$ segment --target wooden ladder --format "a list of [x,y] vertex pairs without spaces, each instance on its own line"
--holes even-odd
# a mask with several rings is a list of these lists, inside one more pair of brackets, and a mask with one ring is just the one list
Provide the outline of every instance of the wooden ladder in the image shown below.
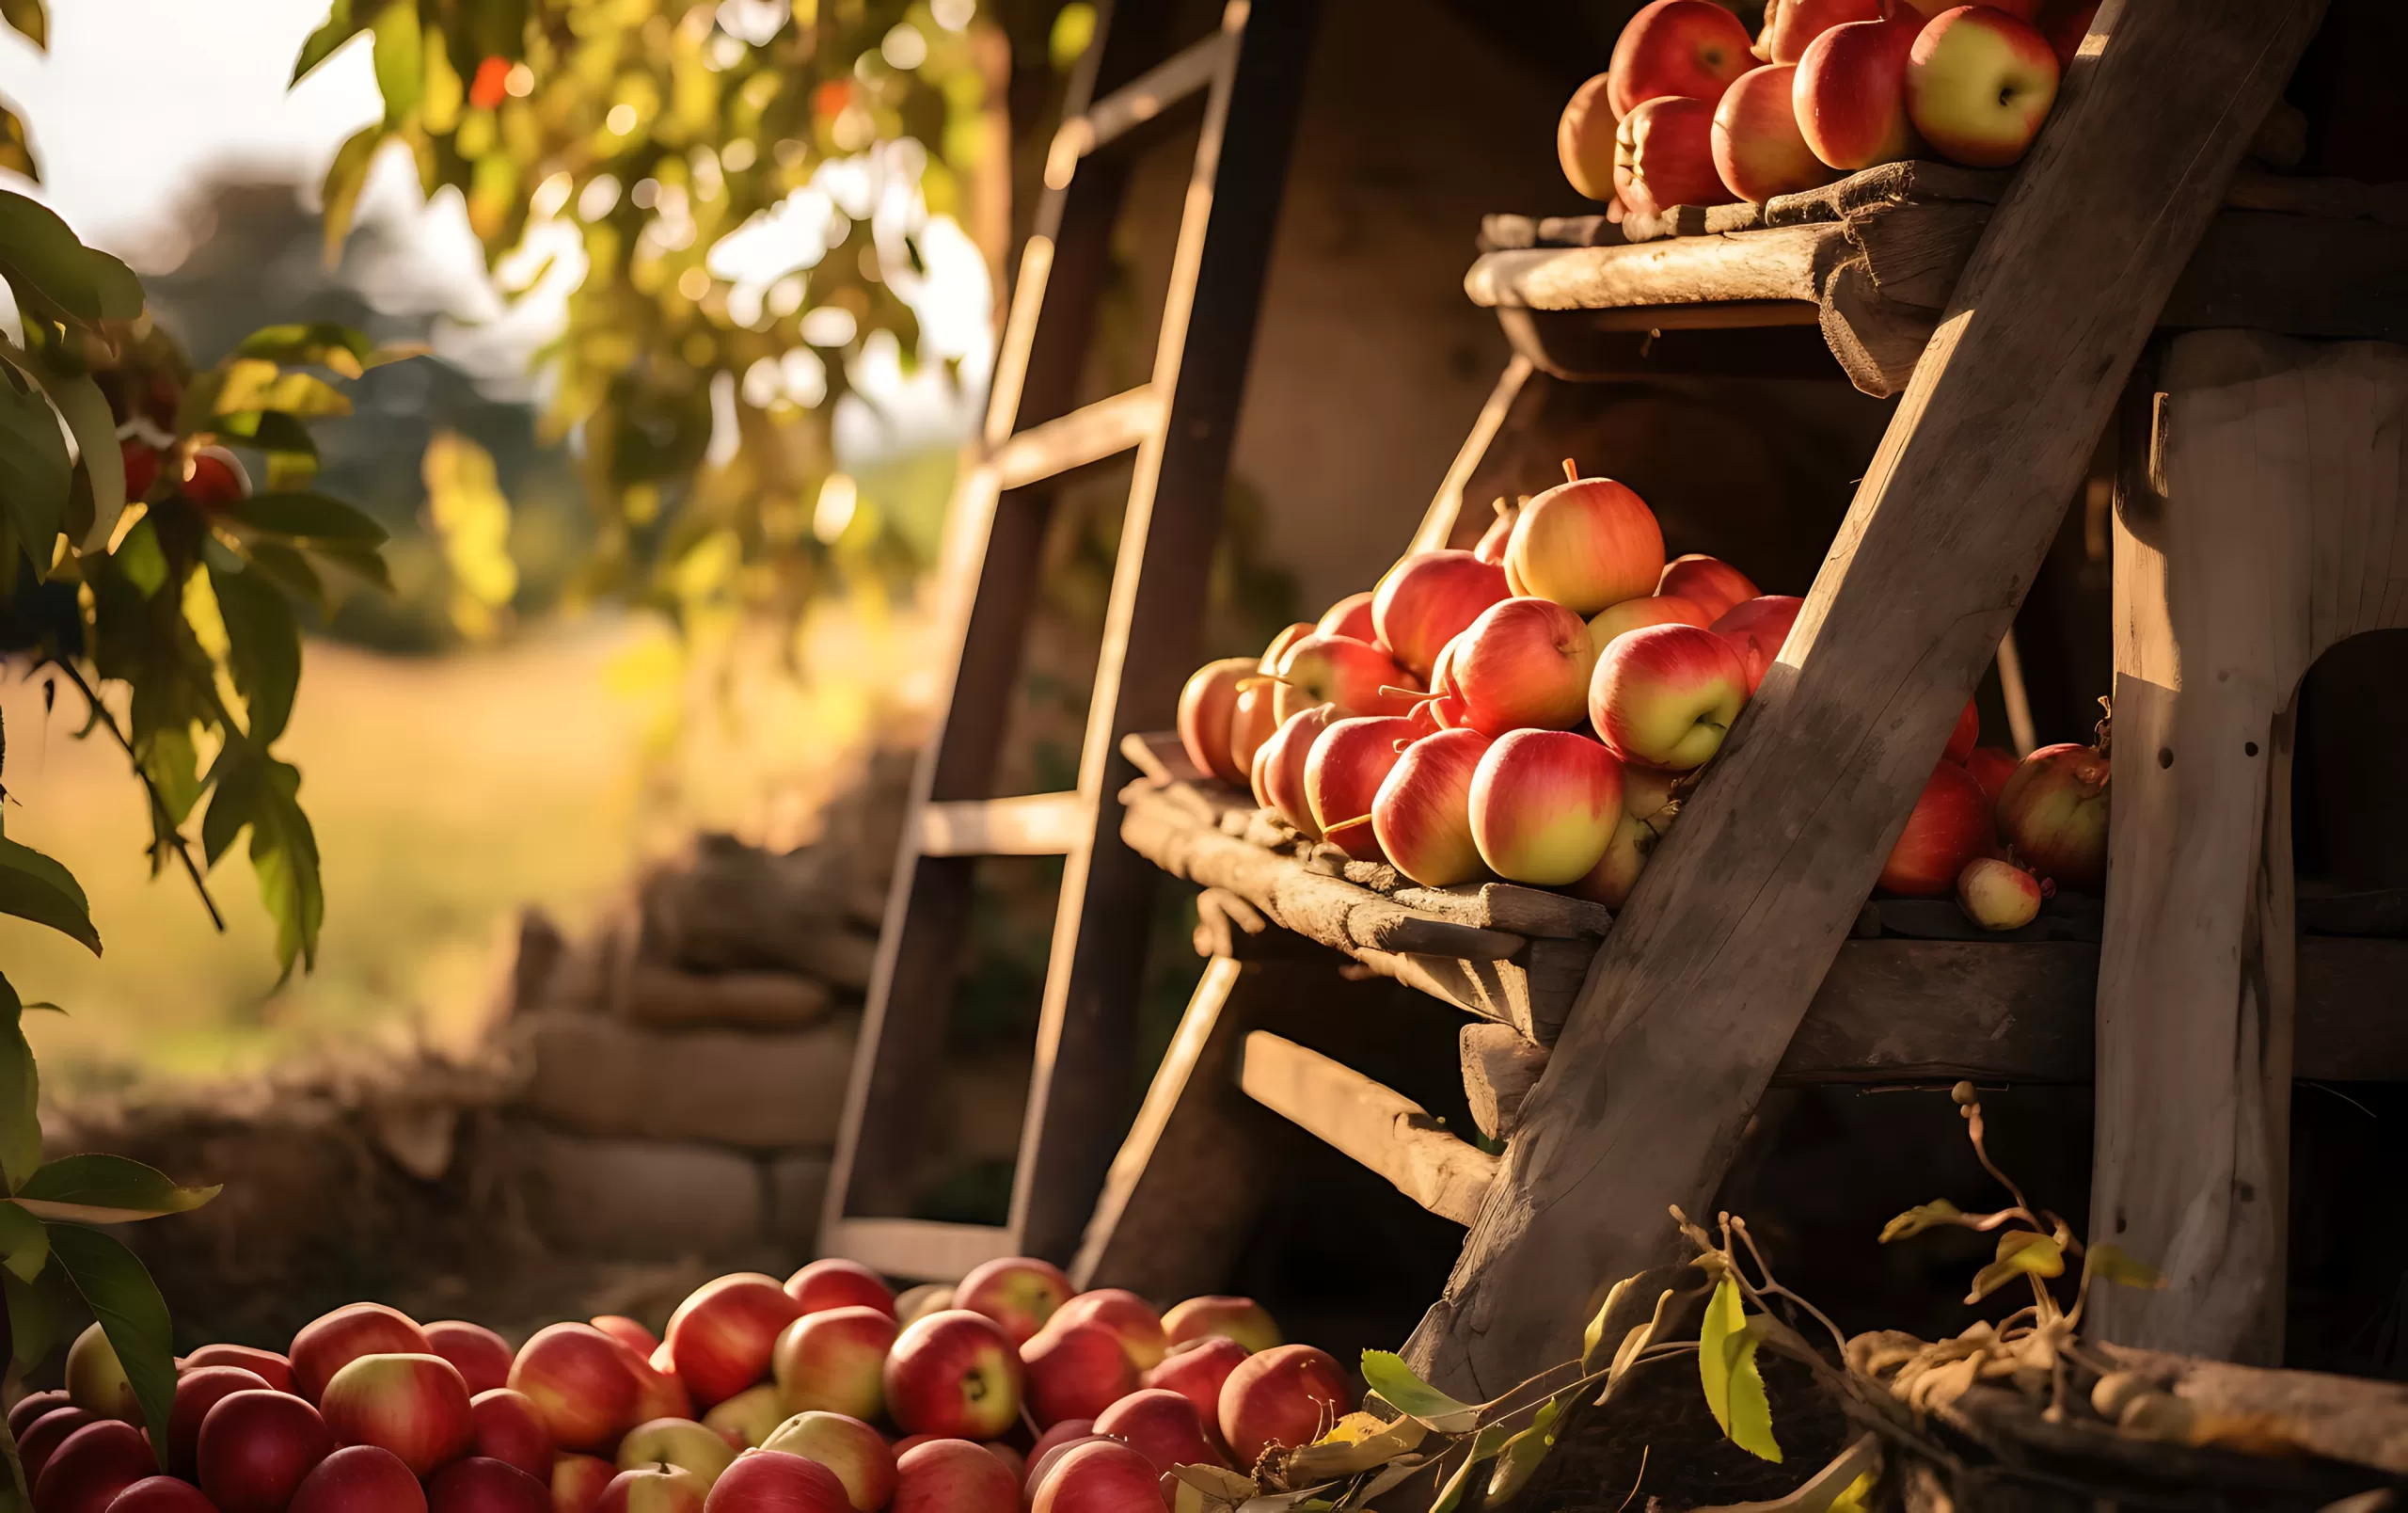
[[[1133,1007],[1149,932],[1154,869],[1119,844],[1115,794],[1133,773],[1119,747],[1128,732],[1167,725],[1195,652],[1242,390],[1318,0],[1228,0],[1210,36],[1171,53],[1173,7],[1151,0],[1100,6],[1095,38],[1077,66],[1045,166],[1045,191],[1022,253],[991,389],[979,461],[955,493],[940,570],[941,612],[958,655],[915,776],[821,1223],[819,1250],[908,1278],[952,1279],[988,1258],[1024,1252],[1068,1261],[1094,1202],[1135,1090]],[[1062,856],[1064,866],[1008,1218],[1001,1227],[911,1218],[912,1186],[963,952],[977,857]],[[1075,790],[998,798],[991,791],[1042,560],[1054,485],[1069,472],[1131,451],[1135,454]],[[1200,97],[1202,116],[1149,381],[1074,408],[1095,309],[1108,274],[1112,228],[1136,150]]]

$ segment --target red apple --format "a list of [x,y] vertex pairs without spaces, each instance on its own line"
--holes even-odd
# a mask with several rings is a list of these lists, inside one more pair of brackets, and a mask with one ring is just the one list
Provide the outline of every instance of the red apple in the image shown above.
[[1187,1298],[1162,1315],[1165,1337],[1173,1346],[1217,1337],[1230,1338],[1250,1352],[1267,1349],[1283,1343],[1278,1326],[1268,1312],[1252,1298],[1220,1295]]
[[1680,624],[1705,626],[1709,619],[1692,601],[1678,596],[1658,594],[1624,600],[1600,612],[1589,621],[1592,645],[1600,653],[1619,636],[1651,625]]
[[980,1447],[999,1461],[1011,1475],[1016,1483],[1022,1477],[1026,1469],[1026,1461],[1020,1452],[1009,1444],[999,1440],[981,1442]]
[[555,1457],[549,1483],[554,1513],[594,1513],[609,1482],[614,1478],[617,1471],[611,1462],[589,1455],[563,1454]]
[[1306,761],[1303,787],[1312,820],[1322,834],[1357,860],[1375,861],[1383,859],[1368,821],[1377,788],[1402,751],[1418,734],[1412,720],[1370,715],[1331,722],[1313,741]]
[[98,1415],[71,1406],[51,1409],[37,1418],[18,1440],[18,1450],[28,1488],[36,1481],[51,1455],[73,1433],[88,1425],[104,1421]]
[[429,1354],[430,1345],[419,1325],[399,1311],[378,1303],[359,1302],[338,1308],[303,1327],[294,1336],[289,1352],[294,1392],[314,1404],[336,1372],[357,1357],[372,1354]]
[[791,1418],[765,1443],[764,1450],[801,1457],[824,1466],[837,1474],[856,1513],[869,1513],[885,1505],[893,1494],[895,1480],[895,1453],[873,1426],[858,1418],[828,1412],[804,1412]]
[[803,1314],[842,1307],[864,1306],[879,1309],[893,1316],[896,1296],[879,1274],[867,1266],[844,1259],[827,1258],[809,1263],[794,1273],[784,1285],[784,1291],[800,1303]]
[[392,1452],[420,1479],[469,1451],[476,1435],[469,1393],[460,1372],[442,1357],[431,1354],[365,1355],[346,1364],[328,1383],[318,1404],[326,1425],[342,1443],[372,1445]]
[[1339,715],[1407,712],[1415,701],[1410,693],[1389,693],[1386,690],[1417,691],[1421,683],[1377,645],[1349,638],[1317,633],[1298,640],[1282,657],[1273,704],[1275,717],[1283,724],[1297,712],[1326,702],[1338,705]]
[[1195,1405],[1206,1427],[1217,1430],[1218,1401],[1227,1378],[1250,1353],[1243,1344],[1229,1337],[1214,1335],[1176,1346],[1162,1362],[1143,1375],[1140,1385],[1147,1388],[1165,1388],[1181,1393]]
[[927,1316],[905,1329],[896,1339],[883,1365],[883,1386],[888,1413],[907,1432],[954,1435],[975,1440],[992,1439],[1011,1425],[1019,1415],[1022,1375],[1021,1358],[1000,1328],[986,1316],[963,1310],[949,1310]]
[[[774,1381],[751,1388],[717,1405],[703,1415],[702,1422],[736,1448],[757,1448],[791,1414],[781,1388]],[[883,1346],[869,1363],[874,1381]]]
[[[1260,746],[1277,727],[1274,717],[1276,685],[1269,681],[1245,685],[1239,690],[1231,711],[1229,764],[1240,772],[1250,774],[1253,760]],[[1245,777],[1230,779],[1244,787]]]
[[1345,1373],[1327,1353],[1307,1346],[1289,1345],[1251,1356],[1233,1370],[1224,1388],[1217,1415],[1222,1434],[1243,1466],[1253,1466],[1272,1443],[1298,1446],[1312,1442],[1333,1423],[1353,1409],[1353,1397]]
[[499,1460],[540,1480],[549,1477],[554,1459],[550,1435],[532,1400],[524,1394],[505,1387],[476,1394],[469,1404],[474,1435],[471,1457]]
[[[1518,518],[1522,503],[1499,494],[1492,502],[1495,518],[1486,528],[1474,549],[1474,555],[1481,561],[1502,565],[1513,525]],[[1610,194],[1610,148],[1611,123],[1609,116],[1606,120],[1608,143],[1606,151],[1605,170],[1600,180]]]
[[305,1476],[337,1448],[335,1438],[317,1410],[301,1397],[273,1391],[241,1391],[222,1398],[203,1416],[196,1457],[198,1484],[223,1513],[281,1513]]
[[1289,626],[1273,638],[1259,661],[1259,671],[1264,674],[1275,674],[1279,662],[1289,648],[1297,641],[1315,632],[1316,627],[1310,623],[1299,622]]
[[1191,761],[1200,770],[1228,782],[1244,782],[1245,773],[1234,764],[1231,750],[1232,721],[1242,680],[1259,675],[1255,658],[1229,658],[1209,662],[1193,674],[1183,689],[1178,705],[1177,725],[1182,746]]
[[249,1390],[271,1390],[267,1381],[255,1372],[233,1366],[208,1366],[185,1371],[177,1380],[167,1423],[168,1468],[176,1476],[192,1476],[200,1427],[208,1409],[231,1393]]
[[1073,1447],[1092,1443],[1120,1443],[1107,1437],[1090,1432],[1083,1435],[1063,1439],[1031,1457],[1021,1479],[1020,1507],[1024,1510],[1033,1508],[1038,1495],[1054,1469]]
[[1814,39],[1837,24],[1882,19],[1880,0],[1774,0],[1766,7],[1765,29],[1759,40],[1758,55],[1776,64],[1795,64]]
[[1382,784],[1372,808],[1374,833],[1382,850],[1402,873],[1428,886],[1443,886],[1477,879],[1486,872],[1470,828],[1469,797],[1474,772],[1492,741],[1474,729],[1452,729],[1425,737],[1407,748]]
[[735,1459],[737,1450],[713,1429],[690,1420],[662,1418],[648,1421],[629,1430],[617,1446],[616,1464],[622,1472],[655,1465],[665,1465],[686,1470],[701,1479],[706,1490]]
[[597,1513],[702,1513],[712,1487],[693,1472],[674,1466],[650,1466],[620,1471],[605,1488],[597,1505]]
[[[1949,9],[1956,8],[1962,0],[1884,0],[1883,11],[1886,18],[1925,24]],[[1995,4],[1989,6],[2017,20],[2032,22],[2042,0],[1995,0]]]
[[844,1482],[831,1469],[800,1457],[752,1449],[741,1455],[709,1489],[705,1513],[852,1513]]
[[374,1445],[356,1444],[333,1451],[312,1468],[294,1489],[287,1513],[426,1513],[430,1502],[416,1474],[389,1451]]
[[1964,758],[1963,765],[1981,786],[1994,810],[2001,794],[2019,765],[2018,758],[2010,752],[2002,748],[1976,746]]
[[61,1388],[25,1394],[9,1409],[6,1418],[11,1438],[20,1438],[35,1421],[54,1409],[71,1406],[68,1394]]
[[[1572,188],[1588,199],[1603,201],[1614,199],[1613,168],[1617,119],[1608,101],[1611,74],[1600,72],[1588,80],[1575,92],[1560,116],[1557,136],[1559,162]],[[1485,557],[1486,561],[1499,561],[1502,557]]]
[[1565,461],[1566,482],[1537,496],[1522,508],[1507,548],[1506,571],[1515,593],[1551,599],[1583,616],[1596,613],[1618,601],[1653,593],[1665,563],[1661,531],[1651,510],[1635,492],[1609,478],[1577,478],[1575,464]]
[[1182,1464],[1227,1464],[1207,1435],[1202,1419],[1194,1404],[1182,1394],[1170,1389],[1143,1389],[1127,1394],[1105,1409],[1095,1421],[1096,1433],[1123,1441],[1146,1456],[1159,1473]]
[[[955,1306],[956,1287],[941,1283],[924,1283],[908,1289],[897,1297],[895,1315],[899,1325],[909,1323],[925,1314]],[[1245,781],[1243,773],[1238,781]]]
[[1917,144],[1904,98],[1907,60],[1920,28],[1920,22],[1884,20],[1850,23],[1830,28],[1814,39],[1800,58],[1793,84],[1795,114],[1804,139],[1819,160],[1846,173],[1911,156]]
[[1608,748],[1624,760],[1668,771],[1687,772],[1703,764],[1719,747],[1749,696],[1746,667],[1727,640],[1712,631],[1684,625],[1662,625],[1638,629],[1616,639],[1600,658],[1590,693],[1590,716]]
[[546,1327],[525,1342],[515,1360],[507,1385],[530,1398],[558,1448],[586,1449],[609,1444],[635,1422],[640,1385],[626,1362],[624,1347],[590,1325],[563,1322]]
[[197,1487],[174,1476],[154,1474],[135,1483],[119,1493],[107,1505],[107,1513],[218,1513],[215,1508]]
[[431,1352],[450,1362],[459,1372],[472,1394],[505,1386],[514,1354],[509,1345],[498,1333],[480,1325],[462,1320],[445,1320],[424,1325],[422,1331]]
[[1259,804],[1273,810],[1310,840],[1322,837],[1310,809],[1306,786],[1306,768],[1315,742],[1329,725],[1344,716],[1336,704],[1325,703],[1287,715],[1277,731],[1258,751],[1251,778],[1252,791]]
[[[782,1329],[807,1311],[801,1301],[774,1279],[758,1273],[737,1273],[713,1280],[690,1294],[671,1315],[664,1337],[676,1375],[701,1404],[716,1403],[760,1381],[768,1374],[772,1348]],[[892,1314],[893,1295],[878,1283],[885,1310]],[[844,1285],[858,1291],[860,1279],[848,1278]],[[799,1282],[812,1272],[807,1266],[794,1279]]]
[[1602,744],[1584,734],[1524,729],[1498,737],[1478,762],[1469,790],[1468,821],[1480,857],[1491,870],[1508,881],[1550,887],[1575,884],[1598,865],[1624,816],[1622,764]]
[[1489,608],[1456,638],[1450,654],[1450,687],[1462,705],[1461,725],[1494,736],[1523,728],[1565,730],[1580,724],[1586,713],[1587,691],[1597,655],[1588,627],[1580,615],[1545,598],[1512,597]]
[[65,1385],[71,1403],[96,1414],[139,1424],[142,1409],[132,1384],[101,1324],[88,1325],[71,1345],[65,1364]]
[[1925,141],[1948,158],[1972,167],[2004,167],[2020,160],[2045,120],[2056,96],[2060,69],[2052,42],[2027,22],[1990,6],[1963,6],[1943,11],[1926,24],[1910,50],[1904,82],[1908,114]]
[[[647,1361],[662,1348],[662,1342],[639,1320],[625,1315],[605,1314],[592,1317],[588,1321],[593,1327],[621,1343]],[[429,1326],[431,1338],[434,1326]]]
[[1724,183],[1717,168],[1712,148],[1717,104],[1703,100],[1665,95],[1643,103],[1618,121],[1613,179],[1619,199],[1633,214],[1655,215],[1677,205],[1714,205],[1731,202],[1735,197]]
[[[1626,812],[1617,821],[1615,831],[1595,868],[1568,886],[1567,891],[1615,909],[1623,907],[1662,833],[1662,825]],[[1625,772],[1639,770],[1626,767]]]
[[972,1269],[954,1289],[954,1306],[983,1314],[997,1323],[1016,1346],[1034,1335],[1076,1291],[1058,1266],[1028,1256],[992,1259]]
[[895,1346],[900,1330],[893,1318],[869,1307],[848,1307],[803,1315],[783,1330],[774,1345],[772,1362],[778,1396],[787,1414],[810,1410],[833,1411],[870,1421],[879,1417],[886,1406],[882,1371],[890,1349]]
[[[442,1470],[427,1486],[430,1513],[547,1513],[556,1507],[554,1491],[547,1477],[535,1475],[517,1466],[482,1455],[466,1457]],[[579,1513],[597,1505],[607,1480],[598,1481]],[[609,1468],[597,1461],[594,1466],[607,1476]],[[591,1457],[562,1457],[581,1461]]]
[[1015,1513],[1019,1506],[1018,1483],[1002,1462],[976,1444],[948,1437],[919,1445],[897,1457],[895,1486],[888,1513]]
[[1953,729],[1943,752],[1943,758],[1964,766],[1978,743],[1980,731],[1979,715],[1975,700],[1969,699]]
[[1316,629],[1320,633],[1339,635],[1368,642],[1375,642],[1377,638],[1376,622],[1371,609],[1375,595],[1370,591],[1361,591],[1344,597],[1330,607],[1317,623]]
[[[1414,554],[1400,561],[1382,580],[1374,595],[1373,614],[1380,645],[1388,649],[1397,661],[1418,676],[1429,677],[1444,646],[1490,606],[1508,597],[1510,593],[1502,568],[1465,550],[1437,550]],[[1357,708],[1355,713],[1387,712]]]
[[1706,0],[1655,0],[1630,18],[1618,37],[1609,63],[1608,101],[1615,115],[1627,118],[1641,103],[1663,96],[1689,97],[1711,103],[1752,62],[1751,37],[1734,13]]
[[1707,625],[1740,603],[1760,597],[1760,590],[1744,573],[1721,560],[1699,553],[1687,553],[1667,563],[1656,590],[1656,594],[1679,596],[1696,605],[1704,614]]
[[1093,1419],[1122,1395],[1137,1388],[1139,1373],[1116,1334],[1098,1321],[1062,1323],[1058,1318],[1020,1348],[1028,1410],[1041,1427],[1078,1418]]
[[[626,1343],[613,1334],[612,1343],[619,1349],[623,1362],[637,1382],[637,1398],[630,1416],[638,1423],[658,1418],[691,1419],[697,1414],[693,1399],[681,1378],[673,1370],[663,1371]],[[665,1344],[654,1352],[657,1357],[667,1357]]]
[[1878,877],[1879,886],[1902,896],[1946,897],[1965,864],[1995,843],[1990,807],[1978,784],[1963,768],[1942,759],[1928,779]]
[[[155,1457],[143,1432],[125,1421],[103,1417],[72,1431],[49,1457],[32,1485],[33,1504],[39,1513],[104,1513],[111,1501],[125,1489],[157,1473]],[[298,1399],[286,1399],[306,1409]]]
[[272,1351],[232,1344],[217,1343],[201,1346],[182,1360],[182,1369],[190,1370],[207,1366],[230,1365],[250,1370],[259,1375],[276,1391],[294,1391],[290,1362],[286,1357]]
[[2067,743],[2039,748],[2024,757],[1997,798],[1996,833],[2027,867],[2060,888],[2093,893],[2104,890],[2111,801],[2109,757],[2094,747]]
[[1763,596],[1734,606],[1712,623],[1711,629],[1733,645],[1747,669],[1749,694],[1752,696],[1767,670],[1778,657],[1802,606],[1802,598],[1791,596]]
[[1972,921],[1986,930],[2008,931],[2029,924],[2036,916],[2050,886],[2010,860],[1976,855],[1964,866],[1956,882],[1956,894],[1961,912]]
[[1037,1513],[1133,1513],[1163,1505],[1159,1487],[1160,1470],[1142,1452],[1109,1439],[1099,1439],[1069,1447],[1039,1481],[1033,1506]]
[[1091,1418],[1073,1418],[1059,1421],[1043,1430],[1035,1440],[1027,1456],[1022,1479],[1025,1484],[1027,1472],[1057,1446],[1083,1439],[1099,1437]]

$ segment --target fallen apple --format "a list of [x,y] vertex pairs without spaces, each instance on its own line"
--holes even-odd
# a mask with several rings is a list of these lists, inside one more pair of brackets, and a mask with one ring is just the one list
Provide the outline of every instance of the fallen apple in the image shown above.
[[1996,833],[2036,875],[2053,882],[2059,888],[2089,893],[2104,891],[2111,804],[2109,756],[2097,747],[2067,743],[2041,747],[2024,757],[2001,792],[1996,803]]
[[1241,1466],[1254,1466],[1272,1444],[1297,1446],[1311,1443],[1354,1406],[1346,1374],[1328,1354],[1309,1346],[1289,1345],[1253,1355],[1235,1368],[1224,1387],[1217,1416],[1221,1432]]
[[1966,864],[1956,880],[1955,892],[1961,911],[1969,920],[1986,930],[2007,931],[2023,927],[2036,917],[2049,885],[2011,860],[1977,855]]

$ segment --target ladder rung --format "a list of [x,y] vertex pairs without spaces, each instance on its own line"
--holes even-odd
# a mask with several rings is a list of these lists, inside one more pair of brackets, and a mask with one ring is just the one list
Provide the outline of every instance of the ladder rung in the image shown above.
[[1428,1211],[1466,1225],[1472,1224],[1497,1170],[1499,1160],[1442,1129],[1421,1106],[1361,1074],[1310,1049],[1265,1031],[1248,1033],[1241,1053],[1239,1082],[1244,1093],[1386,1179]]
[[983,1262],[1011,1255],[1015,1250],[1010,1232],[1005,1227],[900,1218],[846,1218],[827,1227],[819,1238],[821,1254],[857,1262],[887,1275],[927,1281],[954,1282]]
[[1020,487],[1139,446],[1160,422],[1164,406],[1150,386],[1138,386],[1016,434],[997,448],[988,460],[1001,489]]
[[991,799],[927,803],[919,812],[917,839],[920,855],[947,857],[1067,854],[1088,829],[1087,810],[1075,791]]
[[1236,44],[1236,35],[1224,30],[1193,44],[1089,106],[1085,113],[1062,122],[1050,147],[1045,173],[1045,185],[1055,190],[1068,186],[1079,160],[1135,127],[1153,119],[1187,97],[1210,85]]

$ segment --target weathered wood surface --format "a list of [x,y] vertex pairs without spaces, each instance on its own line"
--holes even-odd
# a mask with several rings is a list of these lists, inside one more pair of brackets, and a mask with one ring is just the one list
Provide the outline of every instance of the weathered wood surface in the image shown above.
[[1244,1038],[1238,1079],[1245,1095],[1285,1117],[1387,1180],[1424,1209],[1461,1223],[1470,1223],[1497,1171],[1497,1159],[1449,1132],[1417,1102],[1317,1052],[1267,1031],[1255,1031]]
[[1475,1125],[1491,1139],[1506,1139],[1518,1124],[1521,1107],[1546,1064],[1547,1051],[1504,1026],[1486,1024],[1463,1027],[1459,1036],[1459,1055],[1465,1090]]
[[1676,1255],[1667,1203],[1702,1213],[1981,671],[1991,659],[2083,472],[2111,405],[2261,118],[2282,87],[2322,11],[2316,0],[2198,0],[2178,9],[2111,0],[2093,27],[2105,45],[2076,59],[2054,114],[1998,209],[1905,396],[1784,650],[1608,935],[1450,1282],[1409,1346],[1425,1375],[1461,1397],[1484,1396],[1575,1352],[1585,1302],[1600,1285]]
[[[2368,344],[2313,345],[2249,332],[2203,332],[2173,341],[2157,377],[2135,382],[2115,508],[2115,797],[2106,933],[2098,989],[2099,1105],[2092,1233],[2157,1261],[2168,1288],[2100,1298],[2092,1327],[2123,1343],[2267,1364],[2281,1360],[2294,1016],[2300,992],[2289,824],[2289,774],[2296,690],[2310,662],[2347,635],[2408,623],[2408,349]],[[2366,1007],[2398,1011],[2397,993]]]
[[2140,1373],[2154,1384],[2194,1405],[2202,1415],[2238,1421],[2256,1420],[2267,1424],[2309,1454],[2408,1476],[2408,1385],[2315,1372],[2270,1369],[2085,1340],[2086,1346],[2118,1369]]

